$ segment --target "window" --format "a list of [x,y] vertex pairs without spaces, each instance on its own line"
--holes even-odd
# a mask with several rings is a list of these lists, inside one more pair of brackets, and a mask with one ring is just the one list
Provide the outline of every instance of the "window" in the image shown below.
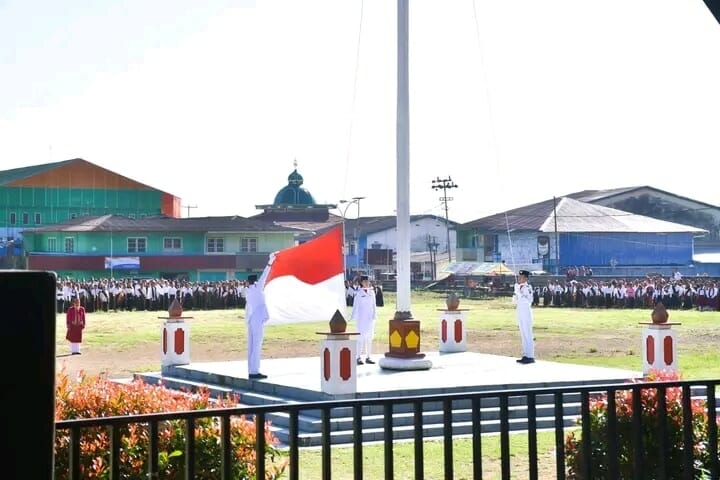
[[128,237],[127,242],[127,253],[137,253],[146,252],[146,238],[142,237]]
[[11,212],[9,215],[9,224],[11,225],[15,225],[17,222],[16,214],[15,212]]
[[22,221],[23,225],[25,225],[29,224],[29,214],[26,212],[25,211],[22,215]]
[[74,253],[74,238],[72,237],[66,237],[65,240],[65,245],[64,249],[65,253]]
[[175,237],[169,237],[163,239],[163,249],[165,250],[178,251],[182,250],[182,239]]
[[257,252],[257,238],[240,238],[240,252]]
[[57,250],[57,243],[56,238],[52,237],[47,239],[47,251],[50,252],[56,252]]
[[37,225],[41,224],[41,214],[39,213],[35,213],[34,218],[34,223]]
[[207,238],[207,253],[219,253],[224,252],[224,238]]

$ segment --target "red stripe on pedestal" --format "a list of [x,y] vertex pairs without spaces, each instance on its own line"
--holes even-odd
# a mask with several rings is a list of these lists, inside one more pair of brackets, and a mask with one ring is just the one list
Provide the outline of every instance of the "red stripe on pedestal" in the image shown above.
[[647,363],[651,365],[654,364],[655,358],[655,353],[654,336],[648,335],[646,339],[646,359]]
[[441,324],[441,339],[442,343],[446,343],[447,341],[447,321],[446,319],[442,319]]
[[663,342],[664,344],[664,360],[666,365],[668,366],[672,365],[673,361],[673,338],[669,335],[665,337]]
[[463,338],[463,323],[461,319],[456,319],[454,322],[454,338],[456,343],[461,343]]
[[340,375],[343,380],[346,381],[350,379],[352,374],[352,363],[351,352],[349,348],[345,347],[340,351],[339,359],[340,363]]
[[177,328],[174,333],[174,350],[177,355],[182,355],[184,352],[184,339],[185,333],[182,328]]
[[167,354],[167,328],[164,327],[163,329],[162,336],[162,346],[163,354]]
[[325,348],[323,351],[323,374],[325,381],[329,381],[331,376],[331,357],[329,349]]

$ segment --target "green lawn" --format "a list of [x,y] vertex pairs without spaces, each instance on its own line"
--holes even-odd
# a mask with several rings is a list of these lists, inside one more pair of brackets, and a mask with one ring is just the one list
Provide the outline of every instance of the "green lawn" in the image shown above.
[[[607,366],[639,371],[642,367],[641,354],[641,322],[650,322],[650,310],[534,308],[534,324],[537,358],[553,361]],[[111,375],[125,375],[129,372],[159,369],[159,336],[162,312],[89,313],[83,348],[85,353],[79,365],[89,372],[104,371]],[[674,328],[678,336],[678,362],[682,377],[688,379],[717,378],[720,374],[720,312],[670,311],[670,321],[682,323]],[[491,300],[462,300],[461,307],[469,309],[466,323],[469,351],[515,356],[519,354],[519,340],[513,307],[508,298]],[[184,312],[193,317],[191,325],[193,361],[245,358],[245,328],[242,310]],[[266,326],[263,358],[280,358],[317,355],[318,339],[315,332],[327,330],[327,320],[314,323]],[[436,351],[438,343],[438,310],[444,307],[444,295],[414,291],[412,299],[413,317],[421,321],[421,350]],[[472,478],[471,440],[457,439],[453,444],[455,479]],[[483,478],[500,478],[498,436],[485,436],[483,440]],[[540,432],[538,438],[541,478],[554,478],[554,435],[550,432]],[[527,434],[512,434],[512,478],[525,478],[527,474]],[[413,478],[413,443],[399,442],[394,445],[395,478]],[[442,478],[443,460],[441,442],[425,441],[425,479]],[[383,445],[364,446],[364,478],[383,478]],[[332,479],[352,478],[352,447],[333,447]],[[319,479],[321,457],[318,449],[303,449],[300,456],[301,478]],[[388,328],[383,328],[395,313],[395,296],[386,292],[386,306],[379,309],[376,337],[378,345],[387,345]],[[67,350],[64,334],[64,322],[58,319],[58,352]],[[115,365],[109,360],[119,358],[121,365]]]
[[[627,310],[534,308],[534,330],[538,358],[552,361],[599,365],[636,370],[641,369],[641,322],[649,322],[651,310],[643,309]],[[113,312],[89,314],[83,349],[97,359],[84,359],[92,371],[103,368],[103,361],[123,352],[132,360],[148,366],[158,361],[158,344],[162,312]],[[717,347],[720,341],[720,312],[670,311],[670,321],[682,323],[677,326],[679,365],[683,376],[688,379],[711,378],[720,376],[720,351]],[[469,351],[514,356],[519,354],[519,340],[513,307],[507,298],[491,300],[462,300],[461,308],[468,308],[466,324]],[[204,361],[206,357],[236,359],[244,355],[246,342],[243,310],[223,310],[219,311],[185,311],[186,315],[193,316],[191,326],[193,361]],[[317,354],[318,342],[315,332],[327,329],[327,320],[310,323],[283,325],[270,324],[266,327],[262,358],[275,358]],[[444,296],[426,292],[415,292],[412,299],[413,317],[421,321],[421,350],[436,351],[438,343],[438,310],[444,306]],[[393,317],[395,309],[393,293],[386,293],[386,306],[379,309],[375,344],[381,347],[387,344],[387,321]],[[58,317],[57,348],[59,353],[67,350],[64,322]],[[131,362],[123,372],[107,370],[110,375],[130,372],[134,366]]]
[[[501,478],[500,453],[499,435],[485,435],[481,441],[483,478],[490,479]],[[472,443],[471,439],[455,439],[453,443],[453,478],[459,480],[473,478]],[[424,441],[424,479],[444,479],[444,446],[441,440]],[[511,460],[510,465],[513,478],[522,479],[528,477],[528,434],[511,434],[510,439]],[[539,465],[539,479],[555,478],[554,432],[538,432],[537,445]],[[394,472],[394,479],[414,479],[414,444],[410,442],[398,442],[393,444]],[[382,445],[372,444],[363,446],[363,478],[372,479],[384,478],[384,450]],[[332,449],[331,471],[333,480],[353,479],[353,447],[334,447]],[[317,449],[305,449],[300,451],[300,479],[317,480],[322,466],[321,451]]]

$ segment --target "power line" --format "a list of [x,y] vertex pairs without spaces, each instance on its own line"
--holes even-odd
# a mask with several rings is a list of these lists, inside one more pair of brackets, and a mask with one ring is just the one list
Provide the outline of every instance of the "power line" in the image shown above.
[[361,42],[363,22],[364,0],[361,0],[360,5],[359,22],[357,39],[355,57],[355,66],[353,80],[352,100],[351,107],[347,149],[346,154],[345,176],[344,178],[342,195],[344,196],[346,191],[350,160],[350,152],[352,141],[356,100],[358,75]]

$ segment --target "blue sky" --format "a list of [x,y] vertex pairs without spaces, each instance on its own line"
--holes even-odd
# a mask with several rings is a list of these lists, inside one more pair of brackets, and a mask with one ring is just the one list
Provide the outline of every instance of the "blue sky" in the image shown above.
[[[395,207],[395,2],[384,0],[216,0],[36,1],[0,0],[0,157],[3,169],[80,157],[183,198],[185,205],[197,205],[190,215],[255,215],[255,204],[270,203],[297,161],[306,185],[319,203],[334,203],[343,198],[364,196],[361,215],[391,215]],[[579,190],[648,185],[719,205],[720,117],[720,27],[701,0],[654,0],[587,2],[564,0],[500,2],[485,0],[410,1],[411,212],[444,215],[438,192],[431,189],[432,178],[451,176],[459,186],[451,192],[450,218],[461,222]]]

